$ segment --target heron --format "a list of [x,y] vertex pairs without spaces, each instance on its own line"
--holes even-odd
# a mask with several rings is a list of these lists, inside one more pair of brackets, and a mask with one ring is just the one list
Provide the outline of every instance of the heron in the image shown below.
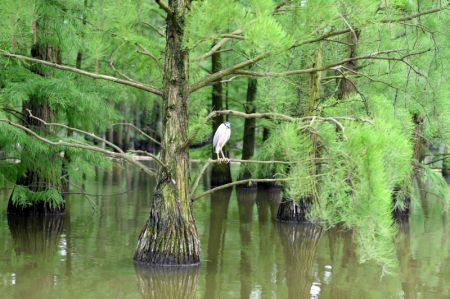
[[[214,135],[213,142],[213,150],[216,154],[219,162],[220,163],[223,161],[227,163],[230,161],[226,158],[223,152],[223,148],[230,138],[231,134],[231,126],[230,122],[226,121],[220,125],[217,129]],[[221,154],[223,158],[220,157],[219,153]]]

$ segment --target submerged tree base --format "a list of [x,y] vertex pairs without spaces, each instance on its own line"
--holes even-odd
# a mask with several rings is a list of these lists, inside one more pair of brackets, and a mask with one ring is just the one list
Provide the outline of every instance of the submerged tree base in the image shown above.
[[[180,207],[181,204],[177,198],[173,198],[174,194],[167,190],[173,188],[163,179],[157,187],[158,191],[154,192],[152,207],[150,212],[150,216],[140,235],[134,258],[134,262],[138,265],[143,266],[194,266],[199,264],[200,260],[200,246],[195,223],[190,206],[184,212]],[[169,207],[174,204],[175,208]]]
[[7,210],[7,214],[12,215],[30,216],[37,215],[61,215],[65,213],[65,207],[64,203],[54,206],[50,202],[40,201],[34,203],[26,206],[15,205],[11,199],[9,199]]
[[279,222],[294,223],[302,223],[309,222],[307,219],[307,214],[311,207],[312,201],[312,197],[306,197],[301,200],[299,204],[292,200],[284,201],[280,203],[277,214],[277,219]]

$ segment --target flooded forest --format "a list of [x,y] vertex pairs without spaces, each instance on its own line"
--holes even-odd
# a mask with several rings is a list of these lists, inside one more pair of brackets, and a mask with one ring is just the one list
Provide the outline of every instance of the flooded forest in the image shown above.
[[449,239],[450,169],[450,34],[450,2],[433,0],[300,0],[296,1],[248,0],[225,1],[215,0],[2,0],[0,4],[0,298],[290,298],[450,298],[450,243]]

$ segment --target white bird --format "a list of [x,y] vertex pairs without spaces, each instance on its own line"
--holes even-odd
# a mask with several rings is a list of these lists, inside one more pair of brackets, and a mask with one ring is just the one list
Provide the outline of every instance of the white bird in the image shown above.
[[[222,160],[228,163],[229,161],[225,156],[223,152],[223,148],[230,138],[231,134],[231,126],[230,122],[226,121],[219,126],[216,131],[213,140],[213,150],[217,155],[219,162],[222,162]],[[219,153],[222,154],[223,159],[221,158],[220,157]]]

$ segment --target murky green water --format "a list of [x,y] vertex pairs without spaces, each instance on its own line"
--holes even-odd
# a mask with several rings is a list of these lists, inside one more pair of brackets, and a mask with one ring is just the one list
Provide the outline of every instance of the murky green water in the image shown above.
[[71,195],[68,199],[68,213],[63,217],[54,217],[43,219],[8,219],[5,212],[8,190],[0,194],[0,298],[270,298],[450,298],[450,267],[449,222],[435,198],[429,196],[422,201],[423,208],[416,208],[409,224],[402,225],[395,244],[396,259],[391,274],[386,274],[383,268],[374,263],[359,264],[351,232],[325,231],[310,225],[283,225],[270,220],[275,215],[280,196],[279,191],[225,191],[195,202],[195,212],[202,245],[202,262],[200,268],[168,269],[136,270],[132,262],[132,257],[138,236],[148,214],[153,183],[133,172],[112,175],[106,175],[98,182],[90,182],[87,187],[87,193],[114,194],[131,188],[132,193],[103,197],[90,197],[97,207],[95,212],[92,208],[93,203],[79,195]]

